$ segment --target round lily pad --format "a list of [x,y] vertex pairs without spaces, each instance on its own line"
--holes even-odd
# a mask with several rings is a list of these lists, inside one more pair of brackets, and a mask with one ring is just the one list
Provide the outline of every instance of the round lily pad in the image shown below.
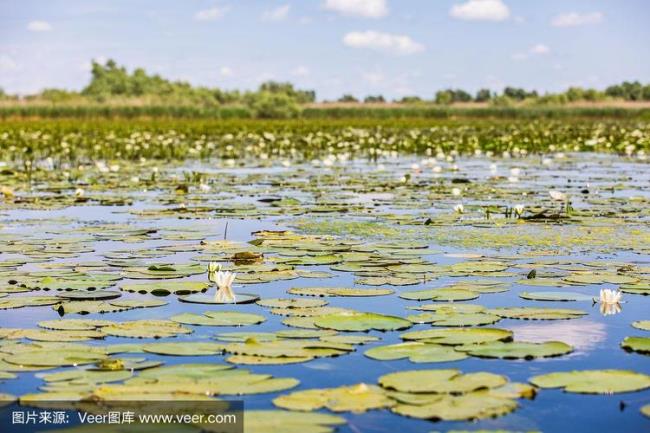
[[447,345],[465,345],[486,343],[500,341],[508,341],[512,340],[513,332],[508,330],[495,328],[450,328],[446,329],[430,329],[405,333],[399,336],[405,340],[412,340]]
[[465,354],[454,350],[453,347],[429,343],[415,342],[402,343],[384,346],[374,347],[366,351],[364,355],[370,358],[383,361],[401,359],[406,358],[415,363],[432,362],[446,362],[459,360],[467,358]]
[[264,317],[260,315],[233,311],[209,311],[200,316],[200,314],[188,313],[179,314],[171,317],[170,320],[180,323],[189,325],[208,326],[240,326],[257,324],[266,321]]
[[582,310],[570,309],[543,308],[531,307],[501,307],[488,310],[487,312],[493,314],[506,318],[512,319],[531,320],[562,320],[580,318],[588,313]]
[[564,372],[551,373],[531,377],[529,380],[532,384],[542,388],[562,388],[567,392],[590,394],[608,394],[637,391],[650,388],[650,376],[632,371],[611,369],[609,370],[579,370]]
[[166,343],[152,343],[143,345],[143,350],[149,353],[153,353],[161,355],[182,356],[195,356],[214,355],[222,353],[224,350],[225,346],[221,344],[209,342],[168,342]]
[[334,297],[359,297],[382,296],[392,294],[394,290],[386,289],[370,289],[348,288],[338,288],[334,287],[326,288],[309,287],[307,288],[290,288],[287,292],[291,294],[307,296]]
[[641,353],[650,354],[650,337],[642,337],[630,336],[625,338],[621,344],[622,348],[626,350],[633,351]]
[[540,301],[592,301],[594,297],[573,292],[553,291],[540,291],[538,292],[522,292],[518,295],[523,299]]
[[298,391],[278,397],[273,400],[273,404],[281,408],[292,410],[308,411],[312,411],[326,408],[335,412],[340,412],[349,411],[355,413],[362,413],[369,410],[387,408],[395,405],[395,401],[387,396],[385,390],[374,385],[360,384],[335,388],[313,389]]
[[371,330],[390,331],[406,329],[412,326],[411,322],[400,317],[383,315],[375,313],[356,312],[351,311],[336,314],[332,314],[316,317],[313,323],[320,328],[331,329],[341,331],[367,331]]
[[253,294],[241,293],[236,293],[234,301],[230,302],[219,300],[216,299],[214,295],[200,294],[193,294],[185,296],[181,296],[177,299],[182,302],[202,304],[245,304],[252,303],[261,298],[257,295]]
[[385,388],[403,392],[416,393],[457,394],[465,393],[481,389],[500,387],[507,383],[507,378],[503,376],[491,373],[482,372],[462,374],[459,370],[451,369],[446,370],[442,369],[438,370],[414,370],[391,373],[381,376],[378,381],[381,386]]
[[285,309],[286,308],[308,308],[319,307],[327,305],[327,301],[320,299],[289,298],[266,298],[266,299],[257,300],[257,304],[264,307]]
[[569,353],[574,349],[571,346],[565,343],[557,341],[551,341],[542,343],[520,342],[496,342],[486,343],[461,347],[456,349],[473,356],[487,358],[516,359],[530,359],[559,356]]
[[632,323],[632,326],[638,329],[649,331],[650,331],[650,320],[643,320],[639,321],[636,321]]
[[115,299],[120,297],[121,293],[114,291],[100,290],[94,291],[76,290],[74,291],[66,292],[58,294],[57,296],[64,299],[77,300],[100,300]]
[[114,323],[101,329],[105,334],[119,337],[140,338],[155,338],[172,337],[181,334],[189,334],[193,330],[182,326],[175,322],[170,320],[137,320],[128,322]]
[[435,400],[422,405],[398,405],[392,408],[392,411],[400,415],[424,419],[452,421],[459,421],[492,418],[505,415],[515,410],[518,406],[515,400],[498,396],[493,396],[488,393],[482,392],[477,392],[469,394],[457,396],[451,396],[445,395],[437,396]]
[[165,281],[163,282],[130,284],[124,284],[120,289],[124,291],[145,294],[152,294],[158,296],[166,296],[170,294],[185,295],[206,291],[209,286],[209,284],[205,282],[189,281],[171,281],[173,282]]
[[438,289],[431,289],[411,291],[401,292],[399,295],[400,298],[411,300],[431,300],[443,302],[456,302],[477,299],[480,295],[479,293],[464,289],[452,289],[440,288]]

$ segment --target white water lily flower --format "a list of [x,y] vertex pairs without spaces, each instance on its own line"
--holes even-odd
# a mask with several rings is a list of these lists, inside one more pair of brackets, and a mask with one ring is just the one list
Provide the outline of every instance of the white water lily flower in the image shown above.
[[619,290],[605,289],[600,290],[600,304],[611,305],[620,304],[622,298],[622,294]]
[[77,188],[74,192],[75,197],[80,198],[84,196],[85,192],[82,188]]
[[233,273],[229,271],[217,271],[215,280],[217,287],[217,291],[215,295],[215,300],[222,302],[235,302],[236,298],[234,293],[232,289],[232,285],[236,277],[236,273]]
[[524,205],[519,204],[514,207],[514,211],[517,216],[521,216],[524,210]]
[[220,271],[221,267],[221,266],[219,263],[215,262],[210,262],[207,267],[208,274],[209,273],[214,273]]
[[453,210],[458,213],[461,214],[465,213],[464,212],[464,206],[462,204],[458,204],[454,206]]
[[453,187],[451,191],[453,196],[460,196],[461,194],[461,190],[459,188],[455,187],[454,189]]
[[567,199],[567,195],[564,193],[560,191],[554,190],[549,190],[549,194],[552,199],[558,201],[566,201]]

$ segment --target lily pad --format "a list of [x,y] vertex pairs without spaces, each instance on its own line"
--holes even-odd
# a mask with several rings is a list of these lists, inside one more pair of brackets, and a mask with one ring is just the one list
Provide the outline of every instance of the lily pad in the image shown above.
[[385,390],[377,386],[362,383],[354,385],[335,388],[315,389],[294,392],[289,394],[278,397],[273,400],[274,405],[284,409],[304,411],[312,411],[325,408],[335,412],[345,412],[362,413],[369,410],[387,408],[395,405],[395,401],[387,396]]
[[201,315],[193,313],[185,313],[176,315],[171,317],[170,320],[180,323],[189,325],[208,326],[238,326],[251,325],[261,323],[266,320],[263,316],[254,314],[237,312],[238,311],[209,311]]
[[406,358],[415,363],[432,362],[447,362],[459,360],[467,358],[465,354],[454,350],[453,347],[429,343],[415,342],[402,343],[384,346],[374,347],[368,350],[364,353],[367,357],[381,361],[394,360]]
[[415,393],[458,394],[466,393],[482,389],[496,388],[504,385],[508,382],[506,377],[492,373],[482,372],[462,374],[459,370],[452,369],[442,370],[419,370],[403,371],[384,375],[379,378],[379,384],[384,388],[402,392]]
[[405,333],[400,335],[401,339],[433,343],[445,345],[466,345],[487,343],[501,341],[508,341],[512,340],[513,335],[512,331],[495,328],[449,328],[447,329],[430,329]]
[[565,343],[557,341],[550,341],[541,343],[519,342],[498,342],[486,343],[461,347],[456,349],[473,356],[485,358],[516,359],[529,359],[560,356],[569,353],[574,349],[571,346]]
[[338,288],[334,287],[326,288],[309,287],[307,288],[290,288],[287,292],[291,294],[307,296],[334,297],[361,297],[382,296],[392,294],[394,290],[386,289],[370,289],[348,288]]
[[630,336],[625,338],[621,344],[621,347],[626,350],[633,351],[646,354],[650,354],[650,337],[642,337]]
[[535,307],[502,307],[489,310],[486,312],[500,316],[504,318],[526,320],[563,320],[579,318],[587,314],[587,312],[581,310],[571,309],[541,308]]
[[542,388],[562,388],[567,392],[587,394],[608,394],[638,391],[645,389],[650,388],[650,376],[632,371],[626,370],[611,370],[579,370],[573,371],[552,373],[534,376],[529,379],[532,384]]
[[440,288],[438,289],[431,289],[412,291],[401,292],[399,295],[400,298],[411,300],[431,300],[443,302],[456,302],[477,299],[480,295],[479,293],[464,289],[452,289]]
[[522,292],[518,295],[523,299],[540,301],[592,301],[594,297],[573,292],[551,291],[541,291],[539,292]]
[[390,331],[406,329],[412,326],[411,322],[400,317],[383,315],[375,313],[368,313],[351,311],[337,314],[332,314],[316,317],[313,323],[320,328],[331,329],[339,331],[367,331],[371,330]]

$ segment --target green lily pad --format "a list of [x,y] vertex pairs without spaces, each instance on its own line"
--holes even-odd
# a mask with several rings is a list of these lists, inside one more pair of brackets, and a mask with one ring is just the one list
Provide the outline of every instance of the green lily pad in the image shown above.
[[266,321],[263,316],[254,314],[237,312],[235,311],[209,311],[202,314],[186,313],[176,315],[171,317],[170,320],[187,325],[210,326],[240,326],[257,324]]
[[625,338],[621,344],[622,348],[626,350],[633,351],[646,354],[650,354],[650,337],[642,337],[630,336]]
[[143,350],[149,353],[153,353],[161,355],[182,356],[195,356],[214,355],[223,353],[225,346],[221,344],[209,342],[168,342],[164,343],[151,343],[143,346]]
[[437,396],[436,400],[423,405],[397,405],[391,410],[395,413],[405,416],[424,419],[451,421],[459,421],[492,418],[505,415],[515,410],[518,405],[514,400],[497,396],[492,396],[485,392],[478,392],[457,396]]
[[473,356],[487,358],[514,359],[529,359],[560,356],[569,353],[574,349],[571,346],[565,343],[557,341],[551,341],[542,343],[520,342],[496,342],[486,343],[461,347],[456,349]]
[[452,346],[446,346],[428,343],[415,342],[402,343],[384,346],[374,347],[366,351],[364,355],[370,358],[383,361],[401,359],[406,358],[415,363],[432,362],[447,362],[459,360],[467,358],[466,354],[455,351]]
[[390,331],[406,329],[412,326],[411,322],[400,317],[383,315],[375,313],[368,313],[351,311],[336,314],[332,314],[316,317],[313,323],[320,328],[331,329],[339,331],[367,331],[371,330]]
[[258,295],[243,293],[236,293],[234,301],[229,301],[217,300],[214,295],[200,294],[193,294],[185,296],[181,296],[178,298],[180,302],[203,304],[247,304],[255,302],[260,298]]
[[327,305],[327,301],[319,299],[290,298],[289,298],[268,298],[257,301],[257,304],[264,307],[285,309],[286,308],[308,308],[319,307]]
[[452,369],[442,370],[414,370],[391,373],[381,376],[378,381],[381,386],[385,388],[402,392],[415,393],[460,394],[483,389],[496,388],[504,385],[508,382],[506,377],[492,373],[482,372],[462,374],[459,370]]
[[124,284],[120,289],[124,291],[145,294],[152,294],[158,296],[166,296],[170,294],[181,295],[188,295],[194,293],[202,292],[208,289],[209,284],[205,282],[190,281],[170,282],[166,281],[164,282],[129,284]]
[[336,388],[312,389],[302,391],[298,391],[278,397],[273,400],[273,404],[283,409],[305,411],[312,411],[325,408],[335,412],[344,412],[363,413],[369,410],[387,408],[395,405],[395,401],[387,396],[383,388],[373,385],[361,384],[340,387]]
[[564,372],[551,373],[531,377],[529,380],[532,384],[541,388],[562,388],[567,392],[587,394],[609,394],[627,392],[639,391],[650,387],[650,376],[632,371],[626,370],[611,370],[579,370]]
[[462,289],[450,289],[441,288],[437,289],[431,289],[412,291],[401,292],[399,295],[400,298],[411,300],[431,300],[443,302],[456,302],[476,299],[481,295],[478,293],[473,291]]
[[392,294],[394,290],[386,289],[370,289],[348,288],[338,288],[334,287],[326,288],[309,287],[307,288],[292,288],[287,291],[289,294],[308,296],[331,297],[359,297],[382,296]]
[[518,295],[523,299],[540,301],[592,301],[594,297],[573,292],[551,291],[541,291],[539,292],[522,292]]
[[172,337],[181,334],[190,334],[192,330],[173,321],[169,320],[138,320],[128,322],[114,323],[102,328],[102,332],[108,335],[120,337],[137,338],[157,338]]
[[487,312],[493,314],[506,318],[512,319],[531,320],[562,320],[580,318],[588,313],[582,310],[570,309],[542,308],[532,307],[501,307],[488,310]]
[[400,335],[401,339],[433,343],[445,345],[466,345],[487,343],[501,341],[508,341],[512,340],[513,335],[512,331],[495,328],[449,328],[447,329],[430,329],[405,333]]
[[649,331],[650,331],[650,320],[643,320],[639,321],[636,321],[632,323],[632,326],[638,329]]
[[481,313],[472,313],[468,314],[462,313],[447,313],[442,311],[440,312],[427,312],[419,314],[406,316],[406,319],[414,323],[430,323],[434,326],[458,327],[477,326],[493,324],[501,320],[501,317],[496,315]]

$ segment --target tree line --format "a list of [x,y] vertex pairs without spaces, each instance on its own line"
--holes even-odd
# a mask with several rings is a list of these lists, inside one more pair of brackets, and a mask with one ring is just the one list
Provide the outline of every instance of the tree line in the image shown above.
[[[142,105],[189,106],[213,107],[230,106],[243,106],[259,117],[294,117],[299,114],[302,106],[316,101],[316,91],[297,89],[292,83],[271,81],[264,82],[254,91],[225,90],[214,87],[194,86],[184,81],[173,81],[156,74],[150,74],[140,67],[130,72],[123,66],[118,65],[113,59],[102,63],[92,61],[91,82],[79,92],[50,88],[24,99],[55,104],[110,104],[117,105],[137,102]],[[537,91],[514,87],[505,87],[501,93],[484,88],[473,94],[462,89],[444,89],[439,91],[430,99],[413,96],[405,96],[392,102],[406,104],[428,104],[447,105],[476,102],[502,106],[525,104],[558,105],[582,101],[595,102],[609,100],[650,101],[650,84],[643,85],[638,81],[625,82],[599,90],[589,88],[571,87],[564,92],[539,94]],[[385,103],[389,101],[381,95],[369,95],[362,99],[346,93],[336,101],[343,103]],[[19,98],[14,95],[7,95],[0,88],[0,99],[10,100]]]

